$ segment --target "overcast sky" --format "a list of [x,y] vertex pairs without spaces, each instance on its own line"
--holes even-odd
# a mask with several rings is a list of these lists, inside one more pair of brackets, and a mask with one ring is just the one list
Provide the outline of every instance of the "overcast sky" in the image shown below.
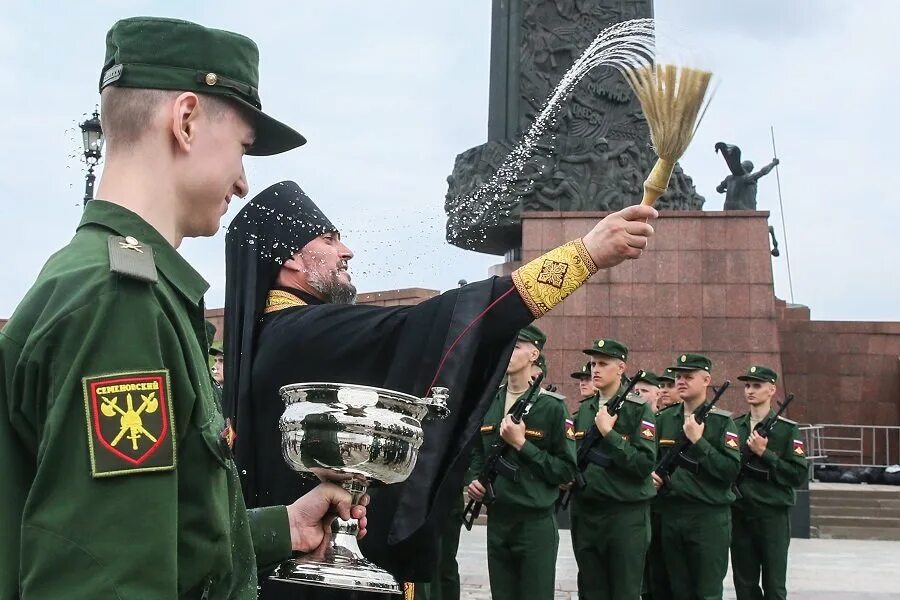
[[[490,0],[427,2],[421,0],[169,1],[93,1],[52,13],[45,4],[0,0],[0,68],[4,82],[0,105],[2,235],[0,239],[0,317],[9,316],[49,255],[68,241],[80,217],[84,177],[78,124],[98,101],[96,87],[103,56],[105,31],[118,18],[145,14],[178,17],[248,34],[261,50],[261,96],[266,110],[305,134],[310,143],[283,156],[246,160],[252,193],[282,179],[294,179],[320,204],[358,255],[350,265],[361,292],[415,286],[442,289],[485,277],[488,267],[503,259],[455,249],[444,241],[446,178],[458,153],[486,141],[490,42]],[[716,73],[720,87],[683,165],[707,200],[706,210],[721,210],[724,199],[714,189],[728,172],[712,145],[721,140],[740,145],[745,156],[760,167],[772,158],[770,124],[776,129],[795,301],[811,306],[813,319],[900,320],[898,160],[894,144],[900,137],[896,42],[900,3],[893,0],[741,0],[657,0],[655,9],[662,40]],[[181,251],[211,283],[206,305],[222,306],[224,295],[223,231],[214,238],[186,241]],[[759,183],[759,209],[770,210],[783,250],[785,241],[774,173]],[[790,300],[784,251],[774,262],[777,296]],[[222,223],[227,224],[243,203],[235,201]]]

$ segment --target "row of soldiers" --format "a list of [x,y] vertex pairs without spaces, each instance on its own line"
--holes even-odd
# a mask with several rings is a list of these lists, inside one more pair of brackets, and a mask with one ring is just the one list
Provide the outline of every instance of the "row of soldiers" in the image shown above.
[[[510,409],[530,392],[532,367],[540,358],[547,337],[534,324],[520,331],[504,382],[484,419],[481,440],[474,447],[468,497],[482,500],[486,491],[482,468],[499,435],[509,448],[502,456],[506,466],[494,482],[487,531],[487,554],[493,600],[553,598],[559,537],[557,520],[560,492],[571,489],[571,536],[578,569],[578,587],[580,600],[650,598],[654,600],[722,598],[730,548],[737,599],[784,599],[789,536],[789,514],[798,488],[807,476],[805,453],[796,423],[772,415],[778,374],[767,366],[755,365],[740,375],[749,412],[733,419],[730,412],[712,407],[705,419],[695,419],[694,412],[707,404],[713,366],[708,357],[685,352],[659,376],[644,370],[615,416],[604,407],[625,389],[628,347],[615,339],[597,339],[584,351],[591,359],[571,376],[579,380],[582,400],[571,418],[562,395],[540,388],[520,423],[511,418]],[[581,472],[581,485],[573,486],[577,471],[576,450],[594,424],[600,433],[596,456]],[[657,466],[680,438],[689,440],[688,448],[679,454],[671,477],[657,473]],[[775,423],[767,435],[761,435],[756,426],[768,419]]]

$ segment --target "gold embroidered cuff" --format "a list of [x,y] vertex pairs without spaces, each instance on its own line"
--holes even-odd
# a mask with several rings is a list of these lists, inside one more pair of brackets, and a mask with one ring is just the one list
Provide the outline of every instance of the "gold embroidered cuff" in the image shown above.
[[270,290],[267,296],[264,310],[264,314],[275,312],[288,308],[296,306],[303,306],[307,304],[297,296],[288,292],[281,290]]
[[566,298],[586,281],[598,270],[580,238],[554,249],[530,262],[513,272],[512,277],[515,287],[535,318],[541,317]]

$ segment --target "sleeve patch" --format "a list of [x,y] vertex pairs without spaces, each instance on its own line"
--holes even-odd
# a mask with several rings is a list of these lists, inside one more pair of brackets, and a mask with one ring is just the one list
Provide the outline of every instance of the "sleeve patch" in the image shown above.
[[576,434],[574,428],[574,421],[571,419],[566,419],[565,424],[565,432],[567,439],[574,440],[576,439]]
[[641,437],[645,439],[651,440],[655,439],[655,424],[645,420],[641,421],[640,433]]
[[168,370],[159,370],[104,375],[82,378],[92,476],[96,478],[119,475],[170,470],[175,469],[176,459],[175,439],[173,435],[174,425]]
[[805,456],[805,452],[804,441],[796,439],[793,442],[793,451],[795,455]]
[[729,448],[736,449],[739,447],[739,438],[737,434],[733,432],[727,431],[725,433],[725,443]]

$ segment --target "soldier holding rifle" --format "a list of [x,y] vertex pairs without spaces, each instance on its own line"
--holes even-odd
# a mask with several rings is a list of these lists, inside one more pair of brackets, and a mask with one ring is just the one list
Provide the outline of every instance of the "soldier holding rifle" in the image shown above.
[[[673,457],[669,452],[677,452],[675,463],[665,469],[658,467],[651,476],[660,496],[655,505],[660,515],[661,538],[672,593],[674,600],[722,599],[722,583],[727,571],[731,529],[731,504],[736,498],[731,488],[740,468],[739,445],[736,427],[728,412],[708,407],[706,390],[710,385],[712,363],[708,357],[697,354],[682,354],[672,368],[676,373],[676,392],[683,402],[661,410],[657,416],[657,441],[663,464],[669,463]],[[702,420],[694,415],[709,417]]]
[[[507,383],[500,387],[483,421],[481,437],[473,452],[471,471],[473,479],[468,488],[469,497],[480,502],[487,491],[482,471],[487,456],[499,435],[508,447],[502,456],[504,467],[493,482],[493,501],[490,505],[487,533],[488,566],[492,598],[496,600],[529,598],[535,600],[550,600],[554,599],[556,562],[559,538],[554,509],[560,484],[572,480],[575,468],[575,448],[570,428],[567,423],[568,411],[562,402],[540,389],[540,379],[529,383],[530,367],[537,359],[547,337],[535,326],[531,325],[520,331],[507,370]],[[509,415],[523,397],[530,396],[535,391],[522,419],[518,422]]]
[[[645,558],[650,538],[649,502],[655,493],[649,477],[656,458],[654,417],[649,403],[637,395],[631,395],[620,384],[626,365],[629,348],[614,339],[597,339],[584,352],[591,357],[593,383],[598,390],[596,394],[582,401],[575,418],[575,436],[579,443],[593,445],[595,459],[587,461],[580,478],[584,485],[573,484],[572,530],[573,548],[579,569],[578,578],[579,599],[583,600],[604,599],[635,599],[640,593]],[[611,415],[607,407],[620,393],[626,395],[616,415]],[[587,434],[595,424],[598,431],[591,435]]]
[[733,523],[731,552],[734,584],[738,600],[782,600],[786,598],[786,577],[788,548],[790,539],[790,511],[795,501],[794,488],[799,487],[807,476],[805,449],[796,423],[779,415],[791,400],[791,396],[774,412],[772,402],[776,389],[777,373],[768,367],[756,365],[737,379],[744,381],[744,393],[750,412],[735,419],[742,448],[742,467],[738,484],[740,496],[731,509]]

